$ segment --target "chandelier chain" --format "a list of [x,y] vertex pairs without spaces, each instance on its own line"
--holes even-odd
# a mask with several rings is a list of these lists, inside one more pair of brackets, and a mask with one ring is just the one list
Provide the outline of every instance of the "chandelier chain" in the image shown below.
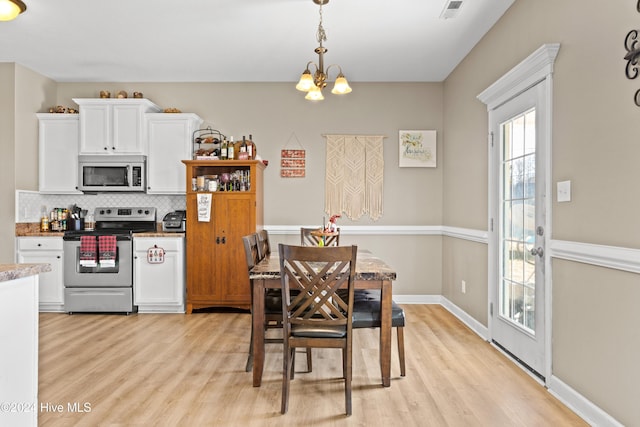
[[317,41],[319,42],[320,46],[322,46],[322,42],[327,40],[326,37],[326,33],[322,24],[323,22],[322,3],[321,1],[319,8],[319,24],[317,34]]

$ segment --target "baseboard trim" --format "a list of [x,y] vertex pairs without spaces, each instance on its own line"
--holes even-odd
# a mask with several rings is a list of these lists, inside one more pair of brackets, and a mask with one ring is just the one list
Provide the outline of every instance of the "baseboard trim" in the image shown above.
[[579,416],[588,423],[593,426],[606,427],[623,427],[623,425],[572,388],[555,376],[551,376],[548,385],[548,391],[555,397]]

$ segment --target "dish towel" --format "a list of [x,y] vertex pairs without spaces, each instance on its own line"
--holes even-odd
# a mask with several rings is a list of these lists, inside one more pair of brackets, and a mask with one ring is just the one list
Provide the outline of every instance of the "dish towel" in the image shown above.
[[96,267],[97,265],[96,258],[97,260],[97,242],[95,236],[80,236],[80,251],[79,260],[80,266],[87,267]]
[[98,235],[98,241],[99,263],[101,267],[115,267],[116,257],[116,251],[117,245],[116,240],[116,236],[112,235]]

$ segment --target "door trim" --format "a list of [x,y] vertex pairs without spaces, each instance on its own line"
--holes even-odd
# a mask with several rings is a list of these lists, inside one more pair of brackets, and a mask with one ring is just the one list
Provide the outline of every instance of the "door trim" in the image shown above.
[[[559,43],[543,45],[477,96],[480,101],[487,105],[488,115],[488,129],[492,128],[492,111],[528,89],[538,84],[544,84],[544,104],[542,120],[546,121],[544,128],[543,140],[544,148],[546,152],[545,173],[546,198],[544,204],[546,215],[545,247],[549,246],[552,234],[552,193],[551,184],[552,108],[552,76],[554,64],[560,47]],[[493,225],[498,219],[496,192],[498,175],[492,152],[493,137],[489,131],[488,140],[488,195],[489,199],[488,226],[489,233],[488,264],[488,331],[491,336],[493,324],[491,303],[496,300],[496,286],[498,274],[497,267],[497,256],[498,234]],[[551,264],[549,255],[545,253],[544,260],[545,266],[544,337],[545,357],[543,375],[548,383],[551,376],[552,350],[552,306],[551,302],[552,290],[552,277]]]

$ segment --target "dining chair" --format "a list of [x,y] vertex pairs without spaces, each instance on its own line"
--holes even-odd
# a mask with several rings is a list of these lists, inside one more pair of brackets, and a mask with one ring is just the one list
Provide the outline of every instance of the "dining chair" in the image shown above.
[[[366,328],[381,328],[381,290],[367,290],[355,290],[354,295],[353,322],[351,326],[355,329]],[[396,329],[398,351],[401,376],[405,376],[406,372],[405,365],[404,337],[405,315],[404,310],[394,301],[392,301],[392,327]]]
[[271,247],[269,239],[269,235],[267,230],[263,229],[257,232],[258,246],[259,255],[261,259],[270,254],[271,252]]
[[[301,246],[318,246],[321,238],[322,237],[313,235],[312,232],[317,231],[319,228],[311,228],[301,227]],[[324,246],[339,246],[340,229],[339,226],[336,230],[335,235],[327,236],[325,238]]]
[[[265,301],[264,305],[265,309],[265,319],[264,326],[265,332],[272,329],[282,329],[282,311],[281,292],[277,289],[270,289],[265,292]],[[254,233],[242,237],[248,273],[266,254],[260,251],[259,233]],[[252,323],[249,352],[245,368],[246,372],[252,371],[253,365],[253,320]],[[282,337],[266,337],[265,333],[264,343],[283,343]],[[308,372],[312,371],[312,359],[311,349],[306,350]],[[253,306],[253,287],[250,281],[251,306]]]
[[[342,352],[342,366],[345,383],[345,406],[347,415],[352,415],[352,325],[354,282],[357,252],[357,246],[328,247],[296,246],[279,244],[279,255],[282,289],[282,322],[284,343],[283,348],[283,376],[281,414],[287,413],[291,381],[294,377],[295,348],[339,348]],[[347,287],[346,299],[336,292],[342,285]],[[290,293],[294,290],[298,290],[297,296]]]

